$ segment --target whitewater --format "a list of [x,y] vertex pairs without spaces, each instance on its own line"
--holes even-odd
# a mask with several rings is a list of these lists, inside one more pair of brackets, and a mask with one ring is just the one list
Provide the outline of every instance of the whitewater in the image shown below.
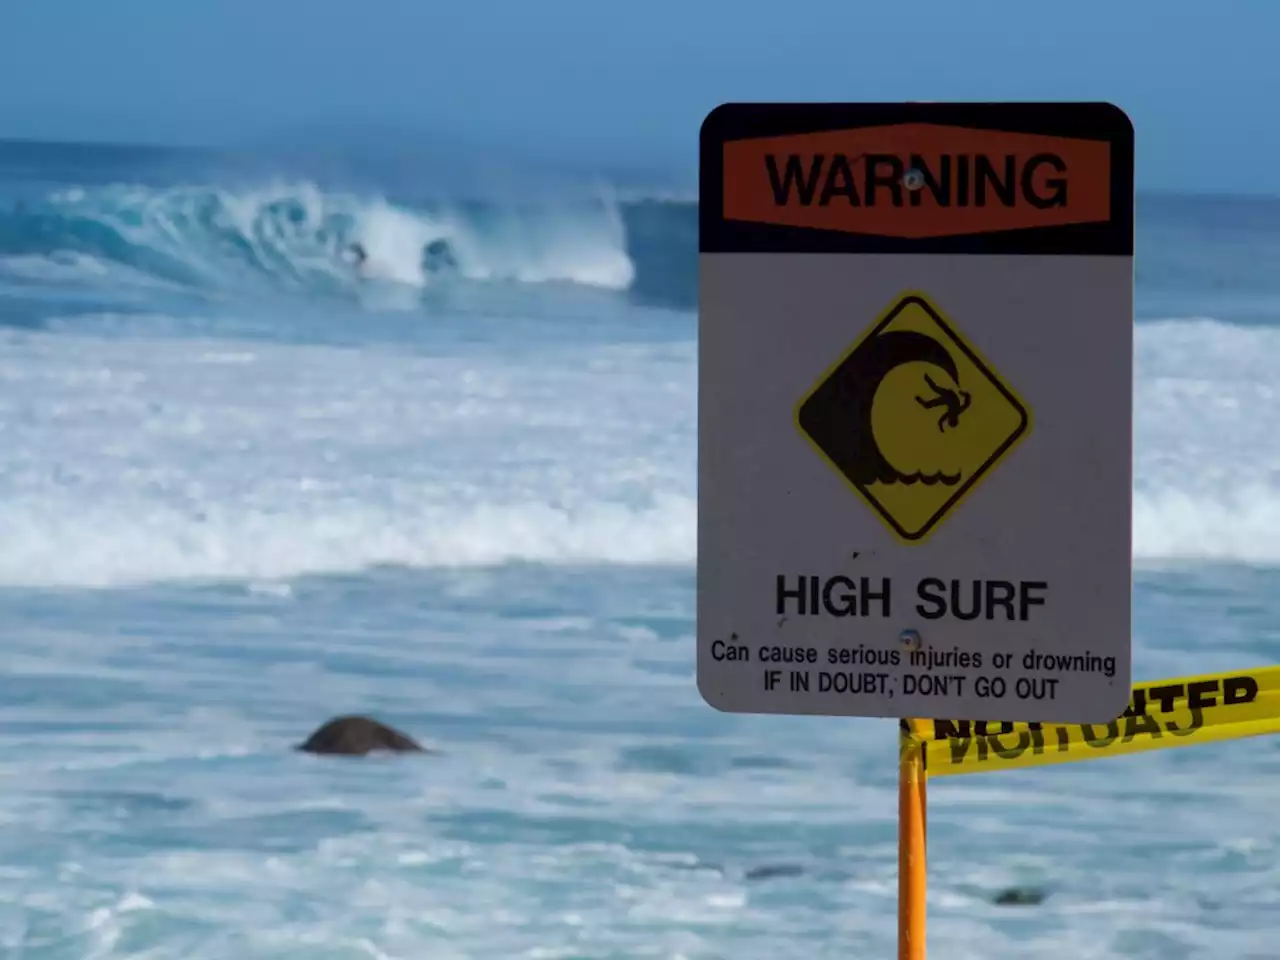
[[[334,183],[301,168],[233,176],[187,153],[0,143],[0,624],[7,646],[0,716],[0,952],[15,957],[807,958],[892,955],[894,941],[896,728],[889,722],[720,715],[702,703],[692,679],[696,487],[696,210],[690,198],[600,181],[569,192],[448,193],[428,178]],[[1280,926],[1280,836],[1272,814],[1278,745],[1261,740],[941,784],[931,793],[931,951],[940,958],[1270,958]],[[1280,610],[1280,450],[1272,426],[1280,345],[1280,201],[1147,196],[1139,199],[1135,412],[1135,673],[1142,679],[1274,663]],[[372,712],[442,751],[427,763],[326,763],[288,750],[329,715]],[[1011,882],[1045,887],[1045,904],[1012,910],[989,899]],[[342,257],[355,241],[370,254],[362,277]],[[443,241],[453,265],[435,270],[422,253]]]

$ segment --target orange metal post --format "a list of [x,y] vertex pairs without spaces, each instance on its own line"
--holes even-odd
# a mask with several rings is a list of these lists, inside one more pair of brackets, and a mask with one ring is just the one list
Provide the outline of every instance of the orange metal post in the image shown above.
[[913,731],[901,740],[899,775],[899,892],[898,915],[898,960],[926,960],[926,916],[927,776],[924,766],[923,744]]

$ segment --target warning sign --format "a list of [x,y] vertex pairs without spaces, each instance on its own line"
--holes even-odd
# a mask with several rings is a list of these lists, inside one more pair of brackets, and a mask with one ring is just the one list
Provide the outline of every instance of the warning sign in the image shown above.
[[1124,113],[1107,103],[843,104],[727,104],[710,113],[700,130],[697,683],[704,699],[718,709],[737,712],[896,717],[1000,717],[1009,722],[1107,724],[1123,710],[1130,691],[1133,345],[1133,130]]
[[922,292],[899,296],[822,378],[796,409],[797,425],[819,453],[859,493],[900,539],[920,542],[1026,434],[1030,426],[1030,412],[1005,381]]
[[[725,178],[722,209],[726,220],[815,228],[888,237],[919,238],[998,233],[1006,230],[1106,222],[1111,216],[1112,141],[1090,137],[1050,136],[955,124],[907,122],[775,136],[748,136],[725,141],[723,151]],[[734,106],[712,116],[712,123],[721,127],[741,121],[747,109],[763,117],[754,107]],[[1095,106],[1087,105],[1068,118],[1069,107],[1053,105],[1061,126],[1088,129],[1078,122]],[[787,108],[797,117],[806,112],[815,123],[837,122],[832,112],[819,119],[820,108],[797,105]],[[968,115],[1012,115],[1008,106],[967,109]],[[939,105],[930,113],[963,110],[955,105]],[[881,105],[858,105],[873,112]]]
[[[1079,761],[1269,734],[1280,733],[1280,666],[1147,682],[1134,685],[1127,709],[1108,723],[1073,725],[1032,723],[949,721],[913,721],[916,735],[925,741],[925,766],[931,777],[992,771]],[[910,734],[904,729],[900,735],[904,740]]]

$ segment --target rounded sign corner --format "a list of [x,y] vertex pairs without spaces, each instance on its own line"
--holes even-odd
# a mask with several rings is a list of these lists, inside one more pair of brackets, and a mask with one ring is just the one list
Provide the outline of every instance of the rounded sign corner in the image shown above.
[[1113,679],[1114,703],[1110,703],[1107,709],[1111,715],[1105,719],[1098,722],[1109,722],[1123,715],[1130,705],[1133,683],[1131,670],[1126,664],[1126,669],[1117,671],[1116,675]]
[[705,114],[699,128],[699,137],[702,142],[710,138],[714,140],[719,138],[719,125],[726,119],[726,115],[739,108],[740,104],[733,101],[727,101],[718,104]]
[[695,677],[696,686],[701,697],[706,704],[721,713],[730,713],[737,712],[722,704],[717,698],[723,698],[723,689],[706,686],[708,679],[704,671],[698,670]]
[[1112,101],[1099,101],[1097,105],[1100,109],[1110,114],[1112,119],[1131,141],[1135,136],[1135,127],[1132,119],[1122,107]]

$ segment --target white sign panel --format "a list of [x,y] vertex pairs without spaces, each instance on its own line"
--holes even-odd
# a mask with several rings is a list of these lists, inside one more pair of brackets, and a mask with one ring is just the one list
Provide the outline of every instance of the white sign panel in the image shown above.
[[733,712],[1105,723],[1124,711],[1130,693],[1133,301],[1133,130],[1123,112],[1108,104],[731,104],[713,110],[701,130],[697,683],[705,700]]

